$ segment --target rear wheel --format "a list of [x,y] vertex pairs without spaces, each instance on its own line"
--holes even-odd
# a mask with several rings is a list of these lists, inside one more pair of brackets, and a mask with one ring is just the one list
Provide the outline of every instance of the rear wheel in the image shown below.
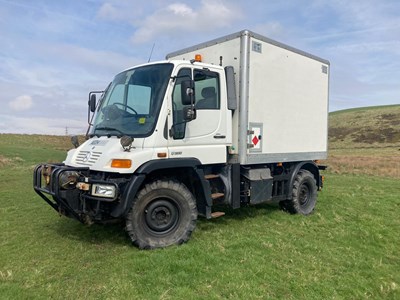
[[317,186],[316,181],[312,173],[306,170],[300,170],[296,176],[294,182],[292,190],[292,199],[284,201],[281,204],[284,210],[286,210],[293,214],[297,213],[305,215],[312,213],[315,207],[317,199]]
[[196,202],[192,194],[185,185],[174,180],[158,180],[146,185],[135,198],[134,202],[126,220],[126,229],[133,243],[141,249],[148,249],[161,248],[176,244],[182,244],[188,240],[196,225],[197,213]]

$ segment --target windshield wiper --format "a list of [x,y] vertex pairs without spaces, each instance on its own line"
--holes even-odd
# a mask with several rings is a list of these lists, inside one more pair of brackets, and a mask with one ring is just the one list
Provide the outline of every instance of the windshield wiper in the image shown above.
[[[126,134],[118,129],[111,127],[103,126],[101,127],[96,127],[93,132],[94,134],[96,131],[97,130],[104,130],[117,131],[121,136],[126,135]],[[107,136],[112,136],[109,134],[107,134]]]

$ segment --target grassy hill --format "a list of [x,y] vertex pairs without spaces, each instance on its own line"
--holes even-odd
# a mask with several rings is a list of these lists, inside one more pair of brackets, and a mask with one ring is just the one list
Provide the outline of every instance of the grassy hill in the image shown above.
[[331,113],[329,117],[329,158],[326,163],[329,167],[330,172],[341,174],[366,174],[368,175],[400,178],[400,105],[393,105],[391,106],[386,106],[359,108],[340,111]]
[[329,135],[330,149],[343,148],[367,148],[400,147],[400,105],[385,106],[360,108],[334,112],[329,115]]

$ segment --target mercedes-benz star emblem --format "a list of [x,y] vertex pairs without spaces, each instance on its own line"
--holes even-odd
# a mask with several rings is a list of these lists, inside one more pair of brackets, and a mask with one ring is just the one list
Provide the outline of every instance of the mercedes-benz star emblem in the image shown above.
[[92,156],[92,152],[88,152],[83,158],[83,162],[87,162],[91,157]]

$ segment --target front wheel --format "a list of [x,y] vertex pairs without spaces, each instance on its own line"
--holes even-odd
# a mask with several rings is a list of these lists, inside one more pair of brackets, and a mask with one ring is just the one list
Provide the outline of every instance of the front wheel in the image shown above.
[[158,180],[145,185],[135,198],[131,209],[126,218],[126,229],[134,245],[142,249],[148,249],[161,248],[176,244],[182,244],[188,240],[196,225],[197,213],[196,202],[192,194],[185,185],[174,180]]
[[296,176],[294,182],[292,190],[292,199],[284,201],[281,204],[284,210],[286,210],[293,214],[297,213],[305,215],[312,213],[315,207],[317,199],[317,186],[316,181],[312,173],[306,170],[300,170]]

